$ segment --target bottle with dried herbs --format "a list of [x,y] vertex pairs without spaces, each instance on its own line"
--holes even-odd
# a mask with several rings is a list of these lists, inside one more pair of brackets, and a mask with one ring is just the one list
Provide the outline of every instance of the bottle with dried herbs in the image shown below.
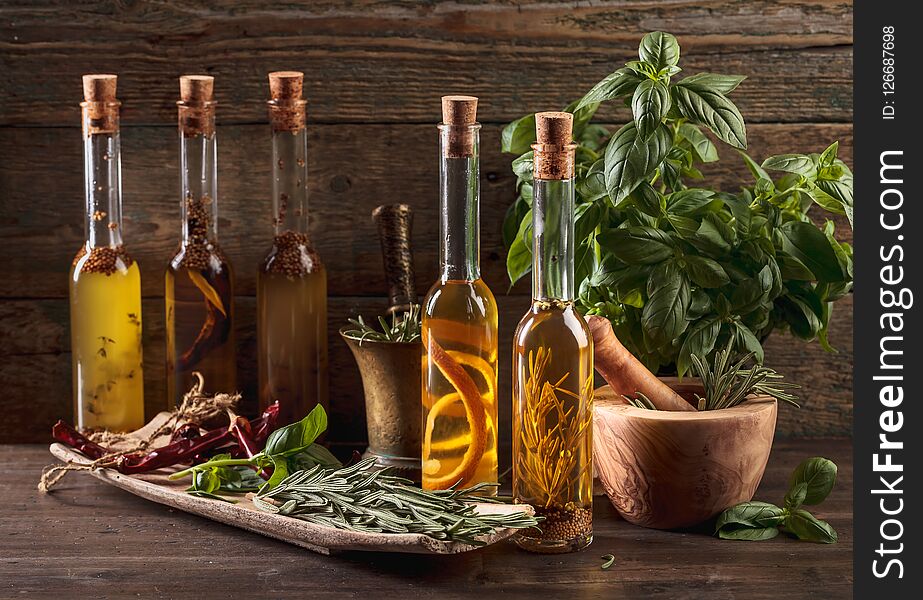
[[213,391],[231,392],[237,389],[233,299],[233,275],[230,264],[217,243],[217,172],[215,124],[215,102],[213,96],[213,78],[208,76],[184,76],[180,78],[181,99],[178,103],[180,150],[182,237],[179,249],[168,265],[165,278],[167,386],[168,403],[179,404],[185,393],[194,383],[192,372],[202,372],[207,388]]
[[144,425],[140,269],[124,248],[122,237],[119,114],[115,75],[86,75],[83,79],[85,101],[81,103],[83,123],[86,211],[85,243],[76,254],[70,271],[69,288],[75,420],[79,428],[104,428],[116,431],[131,431]]
[[574,145],[572,141],[572,115],[568,113],[537,113],[536,118],[537,142],[534,146],[532,224],[533,237],[532,306],[520,323],[514,336],[513,365],[513,493],[515,501],[532,504],[545,519],[540,528],[517,533],[515,540],[523,549],[539,552],[567,552],[582,549],[592,542],[592,437],[593,356],[592,337],[586,324],[574,306]]
[[261,409],[279,401],[281,424],[300,420],[318,404],[328,408],[327,347],[327,285],[326,270],[308,235],[306,109],[302,96],[303,74],[299,72],[274,72],[269,75],[271,99],[269,105],[273,152],[272,175],[273,223],[275,234],[273,245],[258,274],[257,299],[258,310],[257,321],[259,356],[259,398]]
[[465,487],[480,483],[497,481],[497,388],[498,314],[494,296],[480,277],[479,256],[479,125],[476,121],[476,98],[468,96],[445,96],[443,100],[443,123],[439,125],[441,154],[440,169],[440,278],[423,301],[422,334],[424,349],[422,393],[423,410],[422,485],[426,490],[444,489],[457,484]]

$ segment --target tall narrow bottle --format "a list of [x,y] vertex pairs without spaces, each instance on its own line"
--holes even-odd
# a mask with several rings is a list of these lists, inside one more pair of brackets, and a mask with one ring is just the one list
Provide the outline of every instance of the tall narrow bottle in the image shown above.
[[217,232],[217,172],[215,124],[215,102],[213,98],[213,78],[209,76],[182,76],[180,80],[181,99],[178,103],[180,151],[180,182],[182,225],[182,238],[179,249],[168,265],[165,276],[167,391],[169,404],[178,404],[193,384],[193,371],[204,375],[206,392],[232,392],[236,390],[236,352],[234,328],[233,277],[231,266],[218,245]]
[[516,542],[524,549],[541,552],[569,552],[586,547],[592,540],[592,437],[593,355],[592,338],[586,324],[574,305],[574,145],[572,141],[572,115],[568,113],[537,113],[536,118],[537,142],[534,146],[532,223],[533,235],[532,306],[518,326],[513,343],[513,493],[515,501],[532,504],[539,515],[545,517],[540,531],[533,529],[516,536]]
[[440,277],[424,300],[422,314],[422,335],[425,353],[422,374],[423,404],[422,484],[425,489],[444,489],[456,484],[466,487],[479,482],[497,482],[497,384],[498,318],[495,298],[480,276],[479,257],[479,125],[476,121],[477,98],[466,96],[447,96],[442,99],[443,123],[438,126],[440,139]]
[[274,72],[269,75],[271,99],[268,104],[272,135],[272,191],[274,238],[273,246],[260,268],[257,287],[260,406],[264,408],[275,401],[279,402],[281,423],[288,423],[301,419],[317,404],[328,407],[327,348],[327,287],[326,270],[308,235],[307,146],[305,102],[302,97],[303,74],[299,72]]
[[103,428],[115,431],[131,431],[144,425],[140,269],[124,248],[122,238],[119,115],[115,75],[84,75],[84,100],[81,104],[83,124],[86,211],[85,242],[76,255],[70,271],[69,288],[75,420],[79,428]]

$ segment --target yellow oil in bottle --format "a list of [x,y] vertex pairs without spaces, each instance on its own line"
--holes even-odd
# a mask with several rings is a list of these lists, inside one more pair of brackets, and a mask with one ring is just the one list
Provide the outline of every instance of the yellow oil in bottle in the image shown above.
[[326,273],[323,265],[318,264],[310,271],[289,275],[278,269],[264,269],[259,273],[257,296],[258,309],[260,404],[261,410],[276,400],[280,406],[279,424],[294,422],[302,418],[318,403],[328,409],[327,299]]
[[144,425],[140,269],[120,248],[102,247],[80,252],[71,269],[69,283],[75,420],[79,428],[103,428],[114,431],[132,431]]
[[514,337],[513,438],[514,500],[534,506],[538,515],[545,517],[540,531],[533,529],[516,535],[516,542],[526,549],[542,552],[566,552],[580,549],[592,542],[592,427],[593,359],[592,338],[584,321],[576,312],[572,302],[547,300],[536,301],[521,322]]
[[424,489],[444,489],[456,484],[466,487],[482,482],[496,482],[498,477],[497,442],[497,309],[494,297],[483,281],[478,279],[473,281],[444,281],[436,284],[425,300],[422,321],[422,335],[426,354],[423,360],[423,416],[422,485]]

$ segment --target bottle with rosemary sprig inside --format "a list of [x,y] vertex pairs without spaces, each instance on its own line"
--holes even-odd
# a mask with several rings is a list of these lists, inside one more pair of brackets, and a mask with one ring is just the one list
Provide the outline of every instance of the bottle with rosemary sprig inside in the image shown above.
[[532,224],[533,239],[532,306],[518,326],[513,340],[513,494],[516,502],[533,504],[538,515],[545,518],[541,528],[518,532],[514,539],[521,548],[538,552],[568,552],[582,549],[592,542],[592,430],[593,354],[592,337],[585,322],[574,306],[574,155],[576,146],[572,141],[572,114],[563,112],[536,113],[537,142],[534,146]]
[[69,288],[75,421],[80,428],[103,428],[114,431],[132,431],[144,425],[140,269],[124,248],[122,236],[119,113],[120,104],[116,96],[116,75],[94,75],[83,76],[84,100],[81,104],[83,124],[86,211],[85,242],[74,258],[69,279]]
[[447,96],[442,98],[443,122],[439,125],[440,145],[440,278],[432,287],[423,303],[421,331],[424,349],[422,378],[423,428],[422,453],[422,485],[424,489],[437,490],[457,485],[465,487],[484,482],[496,482],[498,477],[497,438],[497,389],[498,313],[494,296],[481,278],[479,260],[479,125],[476,121],[477,98],[469,96]]
[[181,99],[178,103],[180,158],[182,237],[179,249],[168,265],[165,278],[167,387],[168,403],[178,405],[194,382],[192,372],[200,372],[204,377],[206,389],[214,391],[231,392],[237,389],[233,297],[233,275],[230,264],[217,243],[217,168],[215,122],[214,79],[209,76],[182,76],[180,80]]
[[275,72],[269,74],[270,90],[269,113],[272,130],[272,188],[274,243],[258,274],[257,299],[258,308],[257,323],[259,358],[259,399],[261,410],[278,400],[280,408],[279,423],[289,423],[302,419],[317,403],[328,408],[327,349],[327,285],[326,270],[308,235],[306,102],[302,97],[303,74],[299,72]]

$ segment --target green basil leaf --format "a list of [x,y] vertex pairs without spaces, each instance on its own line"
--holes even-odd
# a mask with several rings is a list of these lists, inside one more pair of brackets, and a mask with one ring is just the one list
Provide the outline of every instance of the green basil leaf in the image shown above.
[[808,281],[812,281],[816,279],[813,273],[799,260],[778,249],[776,257],[783,277],[788,280]]
[[794,510],[801,506],[805,500],[808,488],[807,484],[802,482],[794,485],[792,487],[787,493],[784,499],[784,504],[787,509]]
[[746,352],[752,352],[754,355],[754,360],[759,364],[764,363],[764,351],[761,344],[750,328],[739,322],[735,324],[738,337],[739,345],[743,347]]
[[619,129],[608,144],[605,155],[605,164],[606,186],[615,207],[630,194],[640,183],[650,180],[659,164],[663,161],[672,145],[672,136],[665,126],[660,126],[646,139],[640,138],[635,124],[632,122]]
[[716,533],[729,526],[740,526],[756,528],[769,527],[777,527],[783,523],[786,513],[783,509],[770,503],[758,501],[750,501],[738,504],[725,510],[719,517],[716,523]]
[[595,202],[579,204],[575,210],[575,239],[578,243],[585,240],[596,228],[600,224],[605,213],[604,208]]
[[642,212],[654,218],[658,218],[662,215],[665,204],[665,200],[662,194],[645,181],[638,185],[629,197],[631,201]]
[[715,195],[713,191],[695,188],[691,188],[670,194],[667,198],[667,211],[670,213],[685,216],[691,215],[708,206],[712,201]]
[[800,154],[781,154],[783,155],[771,156],[763,161],[762,166],[765,169],[790,173],[807,177],[812,177],[816,176],[817,170],[813,160],[808,156]]
[[693,246],[704,252],[714,255],[720,255],[729,251],[736,236],[736,231],[719,217],[713,213],[706,213],[699,225],[694,237],[688,240]]
[[747,148],[746,131],[744,121],[736,105],[720,93],[694,83],[685,85],[681,82],[671,88],[673,93],[673,99],[681,115],[693,122],[707,127],[726,143],[737,148]]
[[718,536],[722,539],[748,541],[761,541],[771,539],[777,537],[779,533],[778,527],[765,527],[761,528],[739,527],[730,525],[718,531]]
[[273,470],[272,474],[261,490],[263,492],[263,488],[270,489],[274,488],[286,478],[290,475],[290,470],[288,464],[288,458],[283,455],[270,455]]
[[596,241],[619,260],[630,265],[654,264],[662,262],[674,254],[669,237],[666,233],[656,229],[638,226],[605,231],[596,236]]
[[679,134],[689,141],[698,158],[701,162],[708,163],[717,161],[719,157],[717,149],[713,142],[695,125],[688,123],[683,123],[678,127]]
[[792,334],[802,339],[810,341],[814,339],[822,328],[822,324],[810,305],[801,298],[791,295],[787,295],[777,300],[777,306],[781,311],[790,328]]
[[530,150],[532,144],[536,142],[535,123],[535,114],[529,114],[508,124],[501,132],[501,152],[520,155]]
[[762,268],[754,278],[743,280],[734,290],[731,297],[731,307],[739,314],[745,314],[757,308],[761,305],[769,302],[769,297],[773,284],[772,269],[767,265]]
[[511,287],[520,279],[530,272],[532,267],[532,256],[530,247],[523,241],[521,236],[517,235],[510,246],[507,255],[506,265]]
[[598,159],[590,168],[584,177],[577,181],[576,186],[576,191],[583,200],[587,202],[591,202],[609,195],[605,183],[605,159]]
[[318,465],[328,468],[339,468],[343,466],[339,460],[326,448],[320,444],[314,443],[301,452],[288,458],[288,466],[291,471],[308,470]]
[[828,282],[846,281],[847,276],[842,269],[836,252],[831,245],[826,235],[811,223],[799,221],[790,221],[781,225],[778,230],[781,234],[782,250],[789,255],[797,259],[809,269],[819,281]]
[[728,284],[730,280],[726,272],[718,262],[705,256],[691,255],[685,255],[684,259],[690,279],[697,285],[704,288],[712,288],[721,287]]
[[581,104],[581,101],[574,101],[564,108],[562,112],[568,112],[574,115],[572,130],[573,139],[579,139],[590,121],[598,109],[600,103],[596,102]]
[[835,141],[822,152],[820,156],[819,161],[822,166],[831,166],[835,165],[838,149],[838,141]]
[[534,152],[530,150],[512,161],[511,168],[514,174],[523,181],[529,182],[533,181],[533,161]]
[[720,328],[720,323],[716,316],[699,321],[687,331],[677,359],[677,370],[680,377],[687,373],[692,363],[691,356],[696,355],[702,357],[708,356],[714,348]]
[[837,473],[837,466],[831,460],[821,457],[813,457],[802,462],[791,475],[790,482],[791,487],[804,483],[807,488],[803,503],[809,505],[816,505],[823,501],[832,490],[835,484]]
[[740,83],[746,79],[746,76],[734,75],[728,75],[708,73],[699,73],[685,78],[679,81],[678,84],[689,85],[711,89],[722,94],[727,94],[733,91]]
[[682,239],[686,240],[690,240],[694,238],[697,233],[701,223],[693,218],[670,214],[666,214],[666,219]]
[[302,420],[283,427],[276,430],[269,435],[263,453],[269,456],[288,456],[302,451],[314,442],[327,428],[327,416],[323,407],[318,403]]
[[520,228],[523,219],[529,211],[528,206],[522,198],[518,197],[509,207],[504,218],[502,229],[503,244],[507,249],[511,245]]
[[[625,96],[631,95],[638,84],[645,80],[630,68],[624,67],[612,73],[598,83],[577,103],[575,110],[579,110],[585,106]],[[533,140],[530,144],[534,142],[534,114],[533,117]]]
[[681,335],[688,325],[686,314],[690,301],[690,288],[688,280],[680,267],[673,261],[667,261],[655,268],[648,281],[648,301],[642,309],[642,327],[644,332],[658,347],[671,343]]
[[639,56],[642,61],[649,63],[659,70],[671,66],[677,65],[680,57],[680,48],[675,36],[664,32],[656,31],[644,35],[639,46]]
[[784,529],[802,540],[829,544],[837,542],[837,533],[830,524],[813,516],[810,512],[802,509],[795,509],[786,520],[784,525]]
[[663,122],[671,105],[670,93],[667,87],[663,82],[648,79],[640,83],[635,90],[632,97],[631,106],[638,134],[642,138],[647,139]]

